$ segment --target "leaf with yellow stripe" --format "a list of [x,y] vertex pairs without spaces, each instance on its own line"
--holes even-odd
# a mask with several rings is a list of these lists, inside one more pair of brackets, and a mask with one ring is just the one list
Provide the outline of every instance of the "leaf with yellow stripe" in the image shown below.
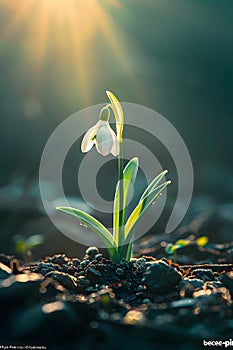
[[120,208],[120,182],[117,183],[117,184],[114,201],[114,216],[113,220],[114,228],[114,238],[113,238],[116,245],[122,245],[124,242],[124,234],[120,235],[120,231],[122,231],[123,231],[123,227],[122,230],[121,230],[119,226],[119,216],[120,210],[122,210],[123,218],[123,222],[125,222],[126,208],[127,207],[130,196],[130,192],[132,187],[133,186],[136,179],[138,168],[138,158],[136,157],[132,159],[131,159],[126,166],[123,172],[123,195],[124,193],[123,200],[123,208]]
[[140,200],[138,204],[131,214],[126,223],[125,228],[125,238],[127,242],[130,242],[130,234],[135,225],[144,213],[149,206],[155,201],[162,192],[171,182],[172,181],[168,181],[156,187],[153,191],[151,191],[144,199]]

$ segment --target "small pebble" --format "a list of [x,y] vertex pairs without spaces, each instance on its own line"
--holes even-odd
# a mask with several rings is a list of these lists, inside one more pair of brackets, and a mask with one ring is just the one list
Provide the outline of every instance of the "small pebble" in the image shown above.
[[124,270],[120,268],[117,268],[116,273],[117,275],[122,276],[124,274]]
[[143,291],[144,290],[144,286],[143,285],[139,285],[137,288],[137,292]]
[[102,254],[96,254],[94,257],[95,260],[100,261],[102,260],[103,256]]
[[137,271],[142,272],[146,271],[146,259],[142,258],[138,259],[137,259],[135,264],[136,268]]
[[85,279],[85,276],[79,276],[77,281],[78,287],[83,288],[84,288],[90,285],[90,279],[89,281],[86,277]]
[[73,258],[72,261],[73,265],[76,267],[78,267],[79,266],[81,261],[77,258]]
[[98,248],[93,246],[86,249],[88,250],[85,251],[85,255],[89,257],[91,259],[93,259],[95,255],[97,255],[99,252]]
[[129,311],[127,314],[126,314],[124,318],[124,322],[131,325],[136,325],[142,323],[145,318],[142,312],[134,310]]
[[182,299],[173,301],[170,305],[172,308],[180,308],[193,307],[194,304],[195,306],[195,299],[191,298],[186,298]]
[[88,279],[93,280],[98,280],[99,278],[100,276],[101,278],[101,273],[99,271],[92,267],[88,267],[86,270],[86,275]]
[[144,299],[143,299],[142,303],[145,304],[151,304],[151,300],[147,298],[146,298]]
[[84,268],[91,262],[89,260],[83,260],[80,264],[81,269],[82,268]]
[[188,298],[192,297],[193,293],[194,292],[199,289],[202,289],[204,285],[204,281],[203,281],[200,279],[195,278],[191,279],[187,278],[183,278],[178,286],[179,291],[180,289],[180,295],[183,299],[184,297]]
[[215,281],[216,279],[214,275],[212,270],[210,269],[197,269],[193,270],[191,275],[195,277],[204,281]]

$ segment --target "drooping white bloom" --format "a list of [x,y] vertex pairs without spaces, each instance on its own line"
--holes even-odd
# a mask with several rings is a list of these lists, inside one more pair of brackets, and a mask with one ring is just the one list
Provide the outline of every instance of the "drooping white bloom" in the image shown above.
[[107,120],[99,120],[92,128],[88,130],[84,137],[82,141],[81,148],[82,152],[88,152],[93,146],[95,143],[97,151],[102,155],[105,156],[111,153],[115,156],[117,156],[119,152],[119,146],[116,134],[115,133]]

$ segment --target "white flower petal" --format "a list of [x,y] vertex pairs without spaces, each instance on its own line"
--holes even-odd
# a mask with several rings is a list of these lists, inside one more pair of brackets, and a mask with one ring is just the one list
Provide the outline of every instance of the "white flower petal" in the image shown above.
[[105,156],[111,153],[111,151],[114,145],[114,138],[111,131],[113,131],[112,130],[108,122],[104,122],[100,127],[97,133],[96,138],[96,147],[98,152],[104,156]]
[[84,137],[81,144],[81,151],[84,153],[88,152],[92,148],[95,143],[95,138],[93,141],[93,139],[97,134],[98,130],[102,124],[101,121],[98,121],[93,127],[88,130],[84,136]]
[[113,137],[114,142],[113,145],[111,152],[113,155],[114,156],[116,157],[119,153],[119,142],[115,133],[111,128],[111,132]]

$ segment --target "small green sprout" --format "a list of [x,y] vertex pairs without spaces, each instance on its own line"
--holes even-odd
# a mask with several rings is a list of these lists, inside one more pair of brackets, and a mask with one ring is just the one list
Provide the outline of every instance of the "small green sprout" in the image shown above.
[[206,236],[201,236],[197,238],[196,241],[197,245],[201,247],[202,247],[206,246],[209,241],[209,238]]
[[[143,193],[138,203],[127,219],[127,209],[130,196],[130,189],[134,184],[136,179],[139,163],[137,156],[130,160],[127,165],[123,168],[123,152],[122,148],[123,142],[124,114],[120,103],[113,93],[106,91],[107,95],[110,101],[100,112],[99,121],[90,129],[86,133],[82,141],[81,148],[82,152],[87,152],[95,145],[98,152],[104,156],[111,153],[115,156],[118,156],[118,180],[115,193],[113,213],[113,234],[100,222],[92,216],[80,210],[69,207],[57,207],[56,209],[70,215],[72,215],[98,235],[106,247],[110,258],[114,262],[119,262],[124,258],[129,261],[132,254],[132,245],[135,227],[139,220],[145,212],[155,201],[161,194],[164,189],[172,182],[166,181],[160,184],[162,180],[167,172],[167,169],[155,177]],[[111,128],[109,122],[111,111],[112,111],[116,121],[116,134]]]
[[17,234],[18,235],[14,235],[13,238],[15,244],[15,248],[18,254],[22,255],[21,256],[24,260],[28,260],[31,256],[32,254],[32,250],[36,247],[43,244],[44,242],[44,236],[40,234],[36,234],[29,237],[25,237],[21,235]]
[[173,258],[176,263],[177,254],[177,250],[184,247],[185,246],[195,243],[199,246],[202,247],[206,245],[208,243],[209,239],[207,236],[201,236],[196,239],[197,240],[181,239],[177,240],[174,244],[168,244],[165,249],[165,252],[170,255],[173,255]]

